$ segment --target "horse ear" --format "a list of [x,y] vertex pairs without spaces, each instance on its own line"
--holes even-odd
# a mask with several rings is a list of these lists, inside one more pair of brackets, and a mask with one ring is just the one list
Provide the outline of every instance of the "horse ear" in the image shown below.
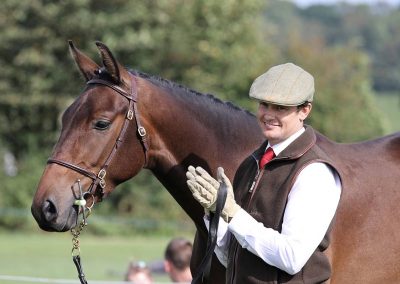
[[112,54],[108,47],[104,44],[102,42],[96,41],[96,44],[100,52],[101,57],[104,65],[110,75],[115,82],[119,84],[124,84],[128,86],[129,86],[129,73],[123,66],[119,64]]
[[76,48],[71,40],[68,41],[69,45],[69,49],[72,56],[77,66],[86,80],[87,82],[95,77],[95,71],[101,68],[91,59]]

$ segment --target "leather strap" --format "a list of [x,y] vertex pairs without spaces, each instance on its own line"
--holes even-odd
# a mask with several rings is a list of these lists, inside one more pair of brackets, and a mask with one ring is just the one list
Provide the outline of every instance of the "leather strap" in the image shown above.
[[217,235],[219,223],[220,216],[225,204],[226,199],[227,195],[227,189],[225,184],[221,183],[217,194],[216,207],[215,213],[210,212],[210,222],[208,236],[207,244],[206,253],[201,262],[199,266],[199,270],[193,279],[191,283],[193,284],[208,283],[211,268],[212,258],[216,245],[217,239]]
[[[92,79],[86,82],[88,83],[85,84],[99,84],[107,86],[111,88],[119,93],[125,97],[129,100],[132,100],[136,102],[137,98],[137,94],[134,90],[136,89],[136,86],[132,86],[131,89],[131,94],[130,94],[123,89],[121,87],[110,82],[102,79]],[[131,81],[132,82],[134,82],[133,77]]]
[[80,260],[80,256],[78,254],[77,256],[73,256],[73,261],[77,269],[78,273],[78,277],[81,283],[82,284],[88,284],[88,282],[86,280]]
[[71,164],[58,159],[50,158],[47,161],[48,165],[50,163],[55,163],[73,170],[86,176],[87,177],[92,178],[90,179],[95,180],[97,176],[96,174],[88,171],[83,168],[76,165]]

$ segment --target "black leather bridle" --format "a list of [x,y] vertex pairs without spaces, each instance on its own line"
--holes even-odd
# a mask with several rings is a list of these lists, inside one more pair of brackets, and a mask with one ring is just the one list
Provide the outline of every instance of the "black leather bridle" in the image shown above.
[[[127,92],[119,86],[108,81],[96,78],[88,81],[87,85],[97,84],[106,86],[112,89],[129,100],[129,105],[125,120],[118,137],[110,154],[97,174],[89,170],[88,170],[69,162],[54,158],[49,158],[47,162],[49,164],[57,164],[75,171],[93,180],[88,189],[84,194],[85,198],[89,193],[93,198],[96,194],[100,202],[104,194],[104,189],[106,185],[105,179],[108,167],[124,139],[130,121],[135,118],[137,128],[137,132],[144,150],[145,160],[144,167],[146,166],[148,159],[148,150],[149,148],[146,130],[141,124],[137,107],[137,86],[135,77],[130,73],[131,83],[131,88],[130,93]],[[101,74],[101,68],[97,73]],[[94,204],[94,197],[93,202]]]

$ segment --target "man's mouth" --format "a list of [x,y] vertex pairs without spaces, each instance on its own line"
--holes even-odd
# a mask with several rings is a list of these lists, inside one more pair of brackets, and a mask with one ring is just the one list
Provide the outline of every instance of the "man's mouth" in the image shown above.
[[264,125],[268,128],[269,127],[278,127],[280,126],[277,122],[267,121],[265,123],[264,121]]

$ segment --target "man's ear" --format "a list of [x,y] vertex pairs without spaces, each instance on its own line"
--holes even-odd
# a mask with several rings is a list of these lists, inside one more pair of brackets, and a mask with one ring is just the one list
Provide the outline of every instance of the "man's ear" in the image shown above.
[[171,264],[168,260],[164,260],[164,268],[165,272],[169,273],[171,270]]
[[302,121],[303,121],[308,117],[310,113],[312,108],[312,104],[310,103],[309,103],[305,106],[301,107],[299,111],[300,119]]

